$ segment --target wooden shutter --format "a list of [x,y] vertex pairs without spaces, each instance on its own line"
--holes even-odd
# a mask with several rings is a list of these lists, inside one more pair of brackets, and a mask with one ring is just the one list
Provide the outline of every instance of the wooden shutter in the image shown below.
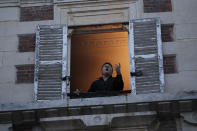
[[142,71],[143,75],[138,77],[136,76],[131,76],[131,85],[133,93],[138,94],[163,92],[164,88],[164,82],[163,63],[162,48],[161,41],[161,37],[160,20],[158,19],[151,18],[149,19],[143,19],[131,20],[130,23],[129,39],[130,57],[130,72],[135,72]]
[[35,76],[34,80],[35,92],[35,100],[48,100],[63,99],[65,94],[66,89],[65,91],[66,86],[65,81],[62,81],[62,77],[66,76],[66,67],[67,45],[67,27],[63,25],[39,25],[38,27],[37,25],[36,35],[36,39],[35,60]]

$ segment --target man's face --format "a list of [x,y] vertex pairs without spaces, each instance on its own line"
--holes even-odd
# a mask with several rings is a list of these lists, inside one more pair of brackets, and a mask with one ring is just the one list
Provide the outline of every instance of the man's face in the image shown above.
[[111,76],[113,72],[113,70],[111,66],[112,65],[106,64],[104,66],[103,64],[102,71],[102,75],[109,76]]

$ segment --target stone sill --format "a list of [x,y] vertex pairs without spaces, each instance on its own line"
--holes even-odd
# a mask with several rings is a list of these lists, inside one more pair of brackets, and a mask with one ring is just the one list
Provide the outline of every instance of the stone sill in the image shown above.
[[188,91],[186,92],[179,92],[175,94],[171,93],[159,93],[143,94],[137,95],[121,96],[101,97],[90,98],[70,99],[59,100],[55,100],[47,101],[49,100],[43,101],[39,101],[24,103],[18,103],[4,104],[0,105],[0,112],[14,111],[25,110],[35,110],[39,109],[58,108],[63,108],[82,107],[93,106],[97,106],[124,104],[144,103],[151,103],[156,102],[156,103],[160,102],[179,101],[196,100],[197,98],[197,91]]
[[65,101],[59,101],[59,103],[56,101],[59,105],[60,106],[52,107],[56,104],[54,102],[50,104],[54,104],[53,106],[46,102],[38,102],[36,106],[38,107],[36,108],[34,104],[34,108],[33,110],[32,103],[25,105],[17,105],[10,107],[10,111],[5,112],[5,108],[4,107],[4,112],[0,112],[0,124],[11,123],[15,123],[19,122],[20,123],[33,122],[33,123],[37,122],[37,118],[42,121],[54,121],[55,119],[64,120],[70,119],[71,120],[74,118],[93,118],[96,116],[103,116],[104,118],[108,117],[113,116],[112,118],[117,115],[121,116],[130,115],[135,116],[138,114],[149,113],[153,112],[152,113],[159,116],[160,117],[179,117],[181,113],[193,112],[197,111],[197,100],[174,100],[172,101],[154,102],[138,103],[130,103],[114,104],[95,106],[96,105],[90,106],[66,107]]
[[[82,0],[27,0],[29,1],[25,0],[1,0],[0,3],[0,7],[6,7],[15,6],[17,7],[23,5],[23,4],[26,5],[26,4],[30,6],[32,3],[32,5],[39,4],[61,4],[59,5],[64,4],[74,4],[95,3],[111,2],[120,2],[119,0],[103,0],[98,1],[94,0],[96,1]],[[138,0],[122,0],[121,2],[125,2],[123,1],[129,2],[127,1],[131,2],[134,1],[132,2],[136,2]]]
[[[58,3],[56,4],[61,3],[75,4],[80,3],[96,3],[109,2],[119,2],[119,0],[98,0],[100,1],[94,0],[91,1],[87,0],[53,0],[53,3]],[[134,1],[135,2],[139,0],[121,0],[121,2],[126,1]]]

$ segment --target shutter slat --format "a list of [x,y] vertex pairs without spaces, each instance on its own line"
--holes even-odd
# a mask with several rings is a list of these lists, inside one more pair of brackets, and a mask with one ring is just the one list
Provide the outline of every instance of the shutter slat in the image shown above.
[[56,40],[52,39],[46,40],[48,39],[44,40],[40,40],[41,43],[54,43],[55,45],[56,42],[59,43],[63,40],[62,39],[58,39]]
[[50,86],[52,87],[49,86],[44,88],[40,88],[37,90],[42,91],[61,91],[61,89],[57,88]]
[[40,79],[38,84],[41,86],[44,85],[50,85],[54,84],[55,85],[56,83],[57,87],[60,83],[61,85],[61,81],[59,80],[54,81],[50,80],[43,80],[41,81]]
[[40,51],[45,51],[46,50],[53,51],[57,51],[61,49],[63,48],[61,46],[57,46],[54,50],[53,46],[47,46],[49,47],[43,46],[41,46],[40,49]]
[[49,89],[45,88],[47,89],[41,89],[39,90],[39,94],[45,94],[43,93],[50,94],[54,94],[52,93],[57,94],[61,94],[61,90],[55,89]]
[[138,93],[136,94],[142,94],[155,93],[159,93],[160,91],[160,89],[152,90],[145,91],[144,89],[142,90],[137,90]]
[[61,86],[58,87],[57,85],[53,86],[55,85],[46,85],[41,87],[37,90],[60,90]]
[[36,100],[58,100],[60,98],[58,97],[40,97]]

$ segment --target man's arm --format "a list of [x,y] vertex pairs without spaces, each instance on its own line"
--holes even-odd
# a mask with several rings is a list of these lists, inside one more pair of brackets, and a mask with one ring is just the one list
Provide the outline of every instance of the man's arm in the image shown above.
[[96,92],[95,87],[96,89],[96,83],[94,81],[91,85],[91,86],[88,91],[89,92]]
[[119,64],[115,64],[115,67],[114,65],[117,75],[114,81],[114,89],[117,90],[123,90],[124,84],[123,80],[122,79],[121,71],[120,70],[121,67],[120,62]]

